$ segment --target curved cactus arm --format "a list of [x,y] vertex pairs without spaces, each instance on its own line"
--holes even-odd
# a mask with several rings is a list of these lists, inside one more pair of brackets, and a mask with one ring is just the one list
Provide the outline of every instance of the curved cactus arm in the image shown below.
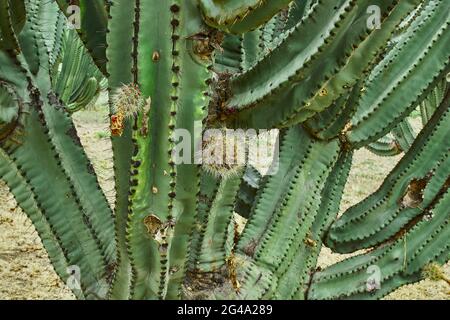
[[[71,20],[75,17],[75,21],[69,21],[71,28],[76,30],[85,44],[99,70],[106,75],[106,38],[109,6],[110,1],[102,0],[80,0],[76,1],[75,6],[73,1],[69,0],[56,0],[62,12]],[[80,29],[75,23],[80,22]],[[80,14],[78,18],[74,16]]]
[[67,23],[66,18],[62,13],[59,13],[53,21],[53,29],[49,32],[53,32],[53,36],[49,39],[48,44],[47,43],[50,59],[50,65],[54,67],[60,57],[63,45],[63,41],[66,30]]
[[241,72],[242,68],[243,60],[243,40],[241,36],[228,34],[224,36],[220,51],[216,53],[214,67],[216,72],[225,73],[236,73]]
[[91,164],[84,151],[72,121],[64,106],[52,91],[50,70],[44,67],[50,65],[49,52],[45,39],[46,28],[41,25],[46,21],[46,17],[55,16],[59,14],[55,5],[51,2],[42,4],[32,0],[26,3],[28,11],[34,12],[33,17],[29,22],[34,23],[32,27],[35,31],[35,40],[38,47],[37,53],[42,68],[36,77],[32,77],[33,82],[41,94],[36,95],[34,103],[41,106],[41,118],[47,129],[47,133],[60,162],[62,168],[72,186],[73,191],[78,197],[77,202],[83,211],[84,218],[89,222],[92,233],[98,242],[107,265],[114,263],[115,259],[115,245],[113,233],[113,215],[106,198],[102,192]]
[[25,8],[23,0],[15,1],[13,4],[11,0],[0,0],[0,33],[1,37],[0,44],[0,49],[9,50],[20,50],[18,41],[17,36],[21,31],[25,23]]
[[[113,233],[113,216],[105,197],[98,184],[95,173],[82,148],[75,129],[64,107],[52,92],[49,70],[50,60],[47,40],[54,35],[51,33],[47,39],[43,35],[40,19],[57,13],[52,2],[40,3],[33,0],[26,0],[27,20],[23,30],[18,37],[23,54],[9,52],[9,56],[2,51],[0,56],[2,65],[0,77],[7,88],[13,84],[20,108],[18,121],[13,128],[2,140],[2,149],[8,157],[3,159],[14,170],[18,171],[18,178],[23,177],[21,181],[5,178],[16,192],[19,204],[32,219],[36,219],[36,206],[40,210],[48,223],[37,224],[39,235],[54,248],[50,252],[57,261],[58,274],[64,279],[70,276],[62,271],[61,252],[55,251],[55,243],[50,243],[48,239],[56,239],[66,260],[68,268],[80,269],[81,291],[75,293],[80,297],[96,299],[105,297],[104,289],[109,285],[111,275],[115,262],[115,245]],[[25,191],[30,192],[37,205],[24,201],[22,197]],[[18,182],[21,186],[17,192]],[[40,166],[35,164],[39,160]]]
[[45,76],[53,67],[60,53],[63,40],[63,34],[67,29],[66,20],[59,10],[55,2],[51,1],[41,2],[34,0],[25,0],[25,3],[27,12],[26,16],[27,22],[23,30],[18,36],[21,48],[30,70],[33,75],[37,76],[40,70]]
[[60,51],[62,42],[62,34],[67,28],[61,19],[63,19],[56,5],[53,1],[42,2],[34,0],[25,0],[26,10],[27,10],[26,19],[27,22],[22,31],[18,36],[21,51],[30,71],[33,76],[39,76],[40,70],[45,79],[48,73],[52,69]]
[[291,4],[289,8],[288,15],[288,19],[285,26],[285,30],[288,30],[292,28],[302,20],[309,12],[311,8],[317,0],[294,0]]
[[450,79],[448,79],[448,74],[446,79],[445,79],[435,87],[429,95],[420,105],[420,108],[422,123],[424,127],[429,120],[430,120],[433,114],[443,100],[445,93],[449,86]]
[[[52,225],[47,218],[41,207],[40,203],[31,189],[29,184],[16,165],[3,150],[0,149],[0,176],[2,180],[6,182],[19,205],[31,220],[37,231],[54,269],[61,279],[66,281],[70,275],[67,268],[72,265],[69,261],[67,248],[64,248],[62,243]],[[85,299],[84,294],[79,290],[74,291],[78,299]]]
[[245,171],[240,186],[237,196],[235,208],[235,212],[244,218],[249,219],[253,204],[254,200],[262,182],[263,177],[258,170],[251,166],[248,166]]
[[450,129],[448,125],[450,118],[449,104],[450,96],[447,92],[446,98],[433,117],[419,135],[409,151],[387,178],[378,191],[357,205],[351,208],[331,227],[327,239],[327,246],[338,252],[352,252],[364,248],[369,248],[388,240],[400,233],[412,223],[425,219],[424,217],[431,212],[436,200],[449,188],[450,164],[450,159],[448,151],[450,147]]
[[[94,215],[92,211],[86,211],[81,200],[88,201],[103,201],[103,198],[97,198],[95,194],[83,194],[74,189],[74,185],[67,173],[62,166],[62,160],[51,140],[47,134],[48,129],[42,124],[37,112],[30,110],[24,137],[19,146],[5,150],[28,185],[57,238],[70,266],[74,265],[80,268],[81,276],[80,280],[83,293],[88,298],[98,298],[100,294],[99,289],[99,283],[108,284],[110,265],[113,261],[108,246],[114,247],[114,244],[102,242],[104,236],[109,237],[111,233],[106,224],[101,230],[97,229],[97,220],[102,216],[100,211]],[[32,207],[28,207],[18,198],[19,203],[27,214]],[[60,136],[66,134],[64,126],[58,128]],[[36,159],[39,159],[41,166],[36,166]],[[51,234],[46,234],[42,237],[51,237]],[[45,117],[41,112],[41,119]],[[33,210],[29,214],[34,215]]]
[[[324,140],[332,139],[340,136],[345,131],[347,126],[357,107],[356,101],[361,93],[361,81],[334,101],[330,107],[308,119],[304,124],[310,134],[319,139]],[[293,124],[298,120],[294,119]]]
[[[291,76],[297,72],[303,65],[306,60],[308,52],[308,43],[315,43],[313,38],[326,36],[337,22],[342,20],[341,15],[351,4],[347,1],[341,0],[337,6],[340,10],[336,11],[329,11],[325,3],[315,11],[314,17],[310,17],[309,23],[298,24],[291,32],[280,46],[251,69],[233,80],[234,98],[229,104],[239,109],[244,108],[267,96],[271,91],[267,92],[269,89],[273,91],[287,82]],[[310,32],[305,33],[307,27]],[[274,65],[273,61],[280,61]],[[324,43],[323,40],[316,48],[320,45]],[[315,20],[316,24],[312,24],[313,20]],[[297,45],[292,48],[292,44]]]
[[109,265],[115,262],[115,250],[116,250],[114,238],[113,215],[106,198],[101,190],[98,181],[91,163],[87,157],[77,135],[75,127],[72,122],[69,114],[63,111],[64,107],[53,100],[53,96],[49,96],[48,103],[44,98],[43,114],[45,118],[49,136],[53,142],[55,147],[55,151],[59,153],[59,157],[62,166],[73,186],[74,191],[79,195],[79,204],[99,242],[105,259]]
[[348,176],[351,168],[353,156],[353,152],[344,152],[340,156],[327,179],[325,186],[321,194],[321,204],[314,222],[311,226],[306,239],[300,244],[292,264],[287,268],[285,273],[279,280],[274,298],[279,299],[306,299],[305,295],[309,287],[311,276],[315,268],[320,253],[322,248],[322,239],[330,226],[336,218],[339,211],[341,201]]
[[70,112],[75,112],[85,107],[97,99],[101,89],[100,84],[103,79],[102,75],[86,52],[85,47],[74,32],[67,32],[62,38],[62,49],[61,56],[58,63],[53,66],[52,82],[52,86],[55,92],[66,106]]
[[450,192],[448,188],[436,201],[431,210],[432,214],[431,218],[418,221],[412,226],[389,244],[361,255],[343,261],[315,274],[308,294],[308,299],[373,299],[380,298],[403,285],[420,280],[421,271],[431,262],[446,263],[450,258],[450,248],[448,240],[450,236],[450,213],[448,209],[450,205]]
[[259,59],[262,51],[263,51],[263,45],[261,42],[262,32],[260,28],[259,28],[251,32],[244,34],[242,42],[243,50],[242,69],[247,70],[251,68]]
[[247,224],[240,238],[238,249],[242,251],[252,243],[253,243],[255,238],[258,239],[264,235],[264,229],[260,230],[263,225],[268,222],[272,213],[276,209],[279,198],[287,191],[287,184],[282,182],[280,178],[291,179],[293,174],[292,168],[296,162],[304,156],[305,151],[311,142],[308,136],[304,134],[303,130],[297,128],[294,128],[281,132],[280,161],[277,175],[265,177],[255,200],[255,204],[250,213],[253,217]]
[[409,121],[408,118],[406,118],[398,124],[392,131],[392,133],[398,143],[398,144],[404,152],[407,152],[410,148],[414,141],[416,137],[416,134]]
[[273,176],[267,176],[262,180],[260,188],[257,193],[252,209],[250,213],[251,218],[247,223],[237,245],[236,251],[238,260],[242,267],[240,274],[240,281],[242,285],[241,293],[243,298],[247,298],[268,297],[268,293],[276,283],[273,273],[269,269],[256,265],[253,261],[253,257],[260,238],[264,235],[268,223],[272,214],[276,209],[280,198],[288,191],[287,184],[282,182],[283,178],[288,180],[292,179],[293,175],[292,169],[296,163],[305,156],[306,150],[311,143],[304,131],[297,127],[290,128],[292,129],[280,131],[280,156],[277,174]]
[[198,196],[197,213],[196,221],[193,234],[191,241],[191,245],[189,267],[188,265],[190,271],[195,271],[197,262],[199,258],[206,228],[208,222],[209,212],[210,208],[211,208],[219,190],[221,183],[221,179],[218,177],[205,170],[201,170],[200,183],[200,191]]
[[62,47],[63,39],[65,31],[68,29],[67,22],[65,17],[56,4],[52,0],[47,2],[39,5],[39,17],[37,22],[39,30],[43,35],[43,41],[47,49],[47,53],[49,61],[50,66],[53,66],[60,54]]
[[367,149],[378,156],[385,157],[397,156],[403,152],[407,152],[410,148],[416,138],[416,134],[409,121],[408,118],[405,118],[393,129],[391,133],[370,144],[366,146]]
[[273,0],[269,1],[263,0],[250,0],[246,1],[234,0],[226,0],[222,1],[212,0],[198,0],[206,22],[212,26],[228,32],[240,34],[253,30],[267,22],[282,9],[287,7],[292,0]]
[[222,180],[218,188],[213,201],[205,218],[200,232],[202,236],[198,256],[195,263],[195,270],[202,272],[210,272],[219,271],[226,263],[227,258],[226,245],[228,234],[228,226],[232,220],[233,216],[233,211],[235,204],[236,195],[239,189],[241,179],[241,175],[235,175]]
[[[25,0],[27,8],[27,17],[29,21],[29,25],[33,25],[33,29],[31,29],[28,38],[23,39],[27,43],[32,43],[31,41],[33,36],[36,44],[35,50],[36,50],[35,54],[39,60],[39,65],[46,73],[56,67],[55,63],[61,52],[64,41],[64,35],[68,30],[67,22],[66,19],[59,9],[55,2],[51,1],[43,2],[32,0]],[[75,76],[75,72],[70,75]]]
[[[284,135],[280,155],[280,164],[278,172],[262,184],[263,191],[259,193],[251,216],[238,243],[236,254],[243,260],[253,259],[251,263],[243,270],[241,295],[247,299],[261,298],[273,295],[274,286],[291,270],[296,261],[296,253],[299,246],[308,239],[308,232],[316,217],[320,206],[320,195],[327,179],[339,156],[339,143],[335,140],[328,142],[318,142],[311,139],[305,131],[298,127],[293,127]],[[254,282],[258,276],[253,272],[263,272],[271,281],[260,286]]]
[[[107,227],[113,222],[110,216],[107,225],[99,226],[102,221],[101,211],[86,211],[84,204],[79,201],[103,201],[103,198],[97,198],[95,194],[72,192],[73,182],[69,181],[60,167],[59,161],[49,159],[58,156],[50,151],[52,147],[44,148],[45,142],[48,138],[41,133],[30,129],[29,134],[30,138],[24,143],[22,148],[18,148],[11,156],[22,169],[23,174],[25,175],[36,194],[52,225],[63,242],[63,246],[70,258],[71,265],[78,265],[81,270],[81,281],[85,283],[84,291],[88,297],[95,297],[96,289],[100,282],[108,283],[113,262],[113,254],[114,242],[110,240],[112,230]],[[48,166],[45,170],[39,168],[37,173],[33,161],[37,158],[46,161]],[[28,142],[29,139],[33,143],[32,147]],[[31,120],[37,122],[37,117]],[[105,238],[110,241],[104,243]],[[32,134],[36,139],[31,139]],[[60,212],[66,212],[62,216]]]
[[[357,148],[374,141],[385,135],[416,107],[448,72],[448,63],[450,48],[449,36],[450,3],[446,1],[430,1],[422,10],[418,19],[414,21],[402,36],[402,40],[397,42],[394,46],[369,76],[365,86],[365,90],[358,103],[358,109],[352,120],[352,127],[347,133],[347,142]],[[386,88],[386,83],[392,84]],[[395,109],[390,107],[396,105]]]
[[402,148],[398,144],[397,140],[389,136],[385,136],[374,142],[366,146],[367,149],[374,154],[383,157],[390,157],[399,155],[403,152]]
[[[340,96],[353,86],[390,38],[396,27],[415,7],[419,1],[386,1],[357,3],[343,0],[332,4],[337,10],[329,10],[330,5],[326,3],[318,3],[310,14],[288,33],[281,44],[250,70],[232,79],[231,84],[232,97],[227,103],[228,107],[237,111],[229,120],[231,126],[263,128],[292,125],[294,117],[297,123],[305,120],[328,107]],[[367,26],[368,15],[367,10],[372,5],[379,5],[382,18],[381,29],[369,30]],[[281,107],[273,108],[274,103]]]

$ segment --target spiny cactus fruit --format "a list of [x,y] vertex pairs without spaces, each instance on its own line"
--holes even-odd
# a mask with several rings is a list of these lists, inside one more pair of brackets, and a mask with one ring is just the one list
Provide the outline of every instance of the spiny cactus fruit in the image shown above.
[[[116,90],[111,99],[112,103],[111,128],[110,126],[112,136],[122,136],[126,120],[131,121],[141,112],[145,109],[145,113],[148,113],[151,106],[151,99],[149,98],[145,101],[139,88],[134,83],[129,85],[124,85]],[[148,130],[145,127],[141,128],[141,132],[145,132]]]
[[[189,297],[241,299],[377,299],[401,286],[422,279],[424,267],[434,263],[444,264],[449,260],[450,152],[450,93],[448,83],[450,48],[450,3],[446,0],[100,0],[77,0],[80,10],[70,11],[71,1],[0,0],[0,175],[35,226],[57,274],[66,282],[74,269],[79,271],[79,285],[72,289],[79,299],[177,299]],[[215,146],[215,141],[202,141],[203,133],[210,129],[279,129],[279,147],[271,173],[262,175],[249,164],[228,167],[214,163],[202,167],[194,161],[196,145]],[[108,203],[73,125],[72,113],[87,105],[100,91],[105,78],[108,84],[116,195],[113,209]],[[382,156],[405,154],[378,190],[337,218],[355,150],[364,147]],[[336,252],[359,254],[324,269],[317,269],[317,260],[324,245]],[[420,133],[413,131],[407,117],[419,109],[424,127]],[[173,156],[179,148],[179,134],[188,139],[184,163],[178,163]],[[235,214],[242,215],[246,226],[236,226]],[[72,30],[73,15],[78,13],[79,29]],[[205,131],[198,134],[199,122]]]
[[202,139],[202,147],[198,155],[202,160],[202,167],[211,174],[225,179],[229,177],[238,175],[239,173],[244,167],[247,160],[248,153],[246,149],[247,142],[245,136],[236,135],[231,131],[224,129],[216,129],[205,133]]

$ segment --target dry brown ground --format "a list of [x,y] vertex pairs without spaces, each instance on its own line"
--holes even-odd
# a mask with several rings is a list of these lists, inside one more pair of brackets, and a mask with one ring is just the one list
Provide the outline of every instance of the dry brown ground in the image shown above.
[[[74,299],[71,293],[56,275],[52,268],[33,227],[27,218],[16,205],[14,200],[4,183],[0,181],[0,299]],[[85,111],[77,114],[75,118],[79,133],[97,172],[103,188],[111,201],[114,197],[113,189],[111,155],[109,139],[107,137],[107,117],[105,111]],[[369,194],[377,189],[386,175],[395,165],[400,158],[383,158],[377,157],[365,150],[360,150],[355,154],[354,165],[346,189],[342,209],[345,209],[363,199]],[[436,282],[425,280],[420,283],[403,287],[389,295],[386,299],[450,299],[450,288],[444,281]],[[326,248],[320,258],[319,264],[324,267],[345,258],[341,255],[334,254]],[[446,265],[446,272],[450,275],[450,266]]]

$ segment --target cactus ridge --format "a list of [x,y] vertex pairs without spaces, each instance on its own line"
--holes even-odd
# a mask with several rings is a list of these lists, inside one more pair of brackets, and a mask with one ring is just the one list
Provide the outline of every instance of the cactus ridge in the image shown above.
[[248,166],[245,171],[241,183],[240,188],[238,192],[236,201],[235,212],[244,218],[249,219],[253,204],[257,193],[260,188],[261,182],[263,178],[261,174],[252,166]]
[[397,140],[389,136],[385,136],[374,142],[366,146],[367,149],[373,153],[379,156],[385,157],[389,157],[396,156],[402,153],[403,150],[402,150],[397,141]]
[[[110,289],[110,297],[117,299],[128,299],[130,295],[131,267],[126,242],[126,225],[128,213],[130,181],[130,165],[134,146],[131,142],[131,130],[132,124],[130,121],[125,123],[124,129],[121,137],[111,137],[112,141],[116,196],[115,203],[115,227],[116,241],[118,249],[117,256],[117,267],[112,285]],[[108,24],[107,37],[108,45],[106,49],[109,97],[111,98],[116,90],[127,84],[134,83],[137,67],[134,59],[136,47],[135,30],[136,6],[135,1],[116,0],[112,2],[109,11],[110,20]],[[110,100],[111,117],[113,115],[114,105]],[[133,163],[134,167],[139,167],[140,163]]]
[[[424,43],[419,43],[406,36],[404,43],[400,42],[393,48],[394,56],[387,55],[384,60],[379,64],[379,68],[383,67],[381,74],[375,69],[376,76],[372,79],[370,75],[366,89],[358,104],[358,109],[352,120],[352,129],[347,133],[348,140],[354,147],[359,147],[369,141],[379,138],[384,135],[426,97],[429,91],[442,76],[448,73],[447,64],[449,60],[447,34],[449,20],[448,9],[449,3],[441,1],[436,8],[424,8],[422,13],[424,17],[416,22],[421,25],[415,31],[415,24],[410,25],[411,33],[423,36]],[[392,112],[382,112],[399,99],[403,99],[401,107]],[[426,68],[428,76],[417,78],[416,75]],[[389,88],[382,85],[388,79],[392,84]],[[409,64],[394,63],[394,61],[404,61],[410,61]]]
[[243,40],[241,36],[237,35],[226,34],[222,43],[221,48],[224,51],[217,54],[216,53],[214,66],[217,72],[232,73],[237,73],[242,71],[243,59],[243,54],[247,52],[246,49],[243,53]]
[[[110,6],[115,4],[118,1],[100,0],[79,0],[80,16],[78,21],[70,21],[70,23],[77,22],[81,23],[81,28],[75,28],[81,39],[101,72],[106,73],[107,66],[106,47],[106,41],[108,26],[108,19]],[[60,8],[62,13],[66,15],[69,18],[78,12],[69,9],[73,9],[73,2],[66,0],[56,0],[56,2]]]
[[212,206],[217,196],[217,194],[221,185],[221,179],[204,170],[201,170],[200,177],[200,189],[198,198],[196,222],[194,226],[194,231],[191,241],[191,247],[189,267],[190,270],[195,270],[201,251],[202,244],[204,243],[204,237],[207,229],[209,218],[209,210]]
[[[310,48],[303,49],[304,44],[299,44],[299,48],[291,49],[291,52],[299,57],[306,56],[305,64],[298,64],[306,71],[295,74],[290,78],[285,75],[281,76],[276,73],[276,79],[286,79],[287,83],[302,84],[294,86],[290,85],[284,90],[279,90],[271,78],[265,77],[273,75],[270,66],[263,67],[265,63],[259,63],[258,68],[245,73],[234,80],[235,86],[239,91],[235,92],[235,98],[229,102],[230,106],[240,109],[248,99],[238,96],[241,89],[248,97],[258,97],[251,90],[243,91],[247,88],[241,83],[246,79],[259,83],[268,79],[267,84],[260,88],[272,93],[273,98],[262,99],[254,105],[247,105],[252,107],[243,109],[233,120],[237,126],[262,127],[261,124],[269,122],[265,127],[293,124],[292,119],[303,121],[327,107],[340,95],[354,84],[347,77],[357,75],[356,69],[362,73],[370,61],[377,53],[397,24],[414,7],[411,3],[401,2],[393,6],[383,2],[384,15],[385,19],[383,23],[386,33],[368,32],[365,23],[358,28],[352,23],[356,16],[365,15],[364,6],[355,7],[352,3],[342,4],[340,8],[345,12],[345,8],[351,9],[347,15],[335,13],[336,27],[332,23],[324,32],[329,35],[329,41],[323,40],[320,36],[323,32],[310,32],[315,23],[307,23],[308,19],[315,21],[330,21],[330,11],[317,5],[307,19],[301,21],[279,47],[266,57],[267,62],[278,54],[282,56],[279,60],[291,62],[296,60],[290,57],[283,49],[283,43],[289,48],[288,43],[304,43],[298,40],[294,42],[294,38],[305,34],[302,28],[308,28],[308,34],[317,35],[319,43],[312,53]],[[320,63],[322,55],[333,56],[333,60],[344,69],[331,64],[324,65]],[[344,40],[353,43],[352,50],[346,52],[334,51],[344,49],[337,44]],[[277,110],[276,115],[270,112],[270,106],[275,101],[279,101],[286,111]],[[353,36],[351,39],[346,31],[351,26],[362,33],[351,32]],[[336,32],[330,32],[334,28],[338,28]],[[253,109],[259,109],[256,114]],[[316,75],[314,78],[307,75]],[[306,78],[308,81],[299,81]],[[247,114],[252,117],[247,119]],[[282,80],[276,80],[278,84]],[[356,21],[366,21],[360,19]],[[320,24],[320,29],[324,27]],[[261,72],[256,72],[260,68]],[[301,80],[296,80],[299,76]],[[316,78],[320,75],[320,79]]]
[[213,0],[200,0],[199,3],[207,23],[211,25],[225,30],[232,33],[242,33],[252,30],[270,20],[272,16],[276,14],[281,9],[288,7],[291,0],[275,0],[271,1],[263,0],[252,0],[243,2],[238,0],[234,0],[223,2],[219,4]]
[[210,208],[204,225],[202,229],[202,238],[200,246],[199,255],[195,266],[196,270],[203,272],[210,272],[219,271],[225,264],[227,256],[226,249],[226,245],[228,226],[232,220],[233,216],[234,203],[241,179],[239,175],[222,180]]
[[[449,131],[445,124],[449,115],[448,96],[444,102],[419,136],[411,149],[394,169],[377,192],[359,204],[347,211],[332,227],[328,236],[327,245],[342,252],[348,252],[372,246],[394,235],[410,221],[427,211],[427,207],[432,204],[434,200],[440,193],[442,188],[448,187],[449,163],[448,151],[450,147],[448,140]],[[354,246],[356,240],[358,245]]]
[[[430,260],[441,261],[448,259],[449,247],[445,237],[448,237],[448,206],[449,193],[447,189],[432,210],[435,214],[429,221],[423,220],[412,227],[407,233],[391,244],[368,253],[352,258],[328,268],[318,273],[314,277],[309,294],[311,299],[354,298],[369,298],[373,295],[381,294],[380,296],[387,294],[398,287],[409,282]],[[367,269],[374,264],[383,270],[381,282],[382,291],[374,293],[367,289],[365,281],[360,281],[367,278]],[[431,255],[426,256],[425,252],[438,245],[439,249]],[[339,286],[340,281],[348,281],[345,286]],[[320,289],[324,284],[326,288]]]

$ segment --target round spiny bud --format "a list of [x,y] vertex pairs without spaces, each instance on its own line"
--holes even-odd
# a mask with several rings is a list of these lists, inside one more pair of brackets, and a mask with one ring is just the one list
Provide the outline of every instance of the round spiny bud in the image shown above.
[[140,90],[136,84],[131,84],[125,85],[117,89],[112,98],[114,110],[112,111],[116,114],[120,114],[127,118],[131,118],[137,115],[138,112],[144,109],[145,105],[145,101]]
[[226,178],[237,175],[245,166],[246,158],[246,141],[238,136],[233,134],[231,130],[221,129],[215,129],[211,130],[207,130],[203,136],[201,152],[202,152],[201,156],[203,168],[209,173],[218,177]]

